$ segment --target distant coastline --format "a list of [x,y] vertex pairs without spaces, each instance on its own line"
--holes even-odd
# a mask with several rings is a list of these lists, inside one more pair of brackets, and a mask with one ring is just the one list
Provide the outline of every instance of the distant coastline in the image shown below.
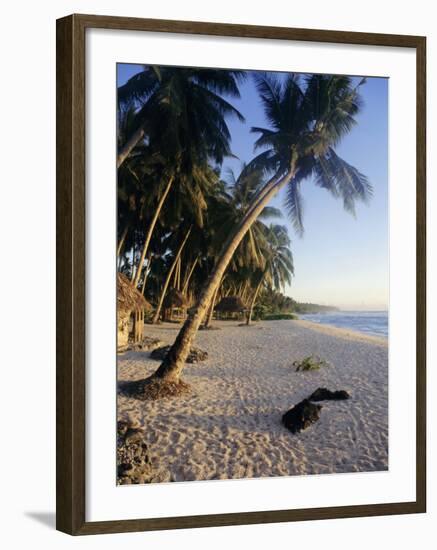
[[316,303],[295,302],[295,313],[300,314],[313,314],[335,312],[339,312],[341,309],[335,306],[327,305],[316,304]]

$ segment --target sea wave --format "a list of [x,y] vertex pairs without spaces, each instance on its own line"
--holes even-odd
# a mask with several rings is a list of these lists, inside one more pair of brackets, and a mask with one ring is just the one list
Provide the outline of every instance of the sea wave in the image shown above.
[[299,315],[300,319],[305,319],[309,321],[352,330],[364,333],[388,338],[388,311],[339,311],[337,312]]

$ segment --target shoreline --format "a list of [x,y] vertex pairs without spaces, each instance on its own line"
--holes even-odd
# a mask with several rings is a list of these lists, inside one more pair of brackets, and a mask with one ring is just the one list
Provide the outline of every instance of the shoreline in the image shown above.
[[300,318],[295,320],[291,320],[291,322],[300,324],[308,329],[318,331],[335,337],[342,338],[347,340],[368,342],[388,347],[388,338],[384,338],[383,336],[368,334],[351,329],[346,329],[332,325],[319,323]]

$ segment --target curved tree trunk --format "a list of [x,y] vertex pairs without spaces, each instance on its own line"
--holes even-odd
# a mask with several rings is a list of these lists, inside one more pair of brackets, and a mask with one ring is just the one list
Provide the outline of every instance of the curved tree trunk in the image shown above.
[[123,248],[124,243],[128,232],[129,227],[129,223],[126,223],[125,229],[124,229],[117,246],[117,257],[119,257]]
[[182,291],[182,294],[186,295],[185,294],[188,288],[188,287],[191,277],[198,262],[199,257],[196,257],[185,280]]
[[163,287],[161,293],[158,305],[152,320],[152,323],[155,324],[158,322],[160,314],[164,300],[172,275],[177,264],[179,260],[181,254],[191,232],[191,226],[182,242],[169,270]]
[[150,274],[151,255],[149,252],[148,256],[147,261],[147,267],[145,272],[144,275],[142,287],[142,291],[141,292],[144,297],[147,279],[149,274]]
[[248,280],[246,280],[242,288],[241,294],[241,298],[244,304],[245,302],[246,304],[246,299],[247,293],[249,289],[249,284]]
[[145,135],[145,131],[143,127],[141,127],[136,130],[124,145],[118,154],[117,159],[117,168],[119,168],[123,163],[133,149]]
[[153,217],[150,223],[146,236],[141,255],[136,272],[133,271],[131,280],[134,287],[137,288],[141,274],[142,265],[143,265],[154,229],[162,209],[163,205],[172,185],[174,180],[174,175],[169,180],[165,189],[159,201]]
[[171,382],[179,382],[182,371],[192,343],[212,298],[212,296],[236,250],[242,239],[263,209],[278,192],[283,187],[292,180],[295,174],[295,165],[297,158],[293,154],[293,161],[289,171],[283,176],[275,180],[275,185],[272,185],[272,180],[267,184],[269,188],[265,193],[261,192],[262,198],[254,201],[248,212],[238,224],[225,243],[215,267],[205,284],[201,292],[194,310],[185,322],[167,355],[153,376]]
[[260,290],[265,277],[266,271],[267,270],[265,270],[262,275],[253,295],[249,309],[247,316],[246,325],[250,325],[254,308],[258,294]]
[[213,315],[216,301],[218,292],[220,287],[220,283],[219,283],[216,288],[212,298],[210,306],[206,320],[204,324],[206,328],[210,327],[212,320]]

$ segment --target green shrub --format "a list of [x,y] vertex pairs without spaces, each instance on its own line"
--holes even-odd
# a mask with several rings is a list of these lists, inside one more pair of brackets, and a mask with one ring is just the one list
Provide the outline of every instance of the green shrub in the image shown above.
[[297,372],[303,371],[303,372],[307,371],[311,371],[318,370],[322,367],[326,367],[330,365],[319,357],[311,355],[311,356],[306,357],[300,361],[294,361],[292,366],[296,367],[295,370]]
[[264,319],[264,318],[268,313],[268,308],[265,306],[261,304],[256,304],[253,310],[252,319],[255,320],[259,320]]
[[264,320],[270,321],[271,320],[297,320],[298,318],[295,314],[289,313],[280,313],[276,314],[272,313],[273,314],[266,314],[261,318]]

